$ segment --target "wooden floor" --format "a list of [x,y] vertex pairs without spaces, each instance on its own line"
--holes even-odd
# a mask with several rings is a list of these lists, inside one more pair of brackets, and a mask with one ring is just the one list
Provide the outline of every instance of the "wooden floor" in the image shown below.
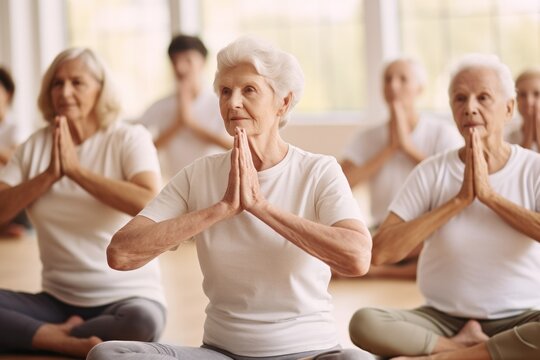
[[[166,343],[191,346],[200,346],[202,337],[204,316],[204,309],[208,301],[201,289],[202,276],[198,263],[194,244],[187,244],[177,250],[161,256],[162,273],[169,307],[167,325],[161,340]],[[418,306],[423,302],[414,282],[393,280],[359,279],[340,279],[331,281],[330,291],[334,299],[334,310],[337,321],[341,346],[352,347],[347,330],[349,320],[356,309],[367,306],[398,307],[408,308]],[[0,288],[35,292],[40,290],[40,264],[35,238],[29,237],[20,240],[0,239]],[[21,360],[26,359],[39,360],[66,359],[58,357],[38,357],[1,355],[0,360],[14,359]]]

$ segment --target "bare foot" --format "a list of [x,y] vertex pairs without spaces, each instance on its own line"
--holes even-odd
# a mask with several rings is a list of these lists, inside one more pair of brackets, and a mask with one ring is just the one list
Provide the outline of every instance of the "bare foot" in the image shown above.
[[97,337],[93,336],[89,338],[77,338],[69,335],[71,331],[74,327],[83,323],[83,319],[77,316],[72,316],[65,322],[61,324],[45,324],[39,327],[32,340],[32,348],[51,351],[68,355],[85,358],[88,352],[96,345],[103,341]]
[[469,320],[463,327],[458,334],[451,338],[452,341],[465,347],[469,347],[487,341],[489,338],[483,331],[480,324],[475,320]]
[[21,225],[15,223],[11,223],[6,225],[0,229],[0,237],[15,238],[21,238],[25,233],[25,228]]

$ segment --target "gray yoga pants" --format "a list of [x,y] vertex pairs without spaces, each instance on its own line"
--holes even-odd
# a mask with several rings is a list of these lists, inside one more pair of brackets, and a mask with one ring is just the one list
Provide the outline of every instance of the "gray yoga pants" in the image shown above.
[[21,352],[32,351],[32,339],[39,327],[46,323],[64,323],[70,316],[78,315],[86,321],[72,330],[71,334],[76,337],[85,338],[95,335],[105,341],[110,340],[125,340],[156,341],[164,328],[166,312],[162,305],[154,301],[143,298],[130,298],[106,305],[94,307],[80,307],[67,304],[46,293],[31,294],[4,290],[0,290],[0,352]]
[[124,341],[113,341],[102,343],[94,347],[87,356],[87,360],[108,360],[112,359],[119,360],[194,360],[198,359],[213,360],[285,360],[302,359],[333,360],[365,360],[366,358],[363,352],[353,349],[341,349],[338,347],[332,349],[306,352],[284,355],[268,357],[248,357],[236,355],[219,348],[207,345],[200,347],[186,347],[174,346],[157,343],[131,342]]
[[[351,320],[349,329],[352,342],[356,345],[365,350],[378,355],[391,357],[402,355],[415,356],[431,354],[439,337],[451,337],[457,334],[469,319],[451,316],[428,306],[410,310],[393,310],[370,308],[361,309],[354,314]],[[540,359],[540,311],[530,310],[519,315],[506,318],[490,320],[477,320],[480,324],[484,333],[489,337],[486,346],[493,360],[509,360]]]

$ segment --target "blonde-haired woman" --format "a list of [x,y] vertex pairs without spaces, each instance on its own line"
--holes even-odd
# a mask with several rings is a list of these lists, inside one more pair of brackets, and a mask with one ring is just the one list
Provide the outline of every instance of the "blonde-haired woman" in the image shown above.
[[0,289],[0,352],[44,350],[83,357],[95,344],[105,340],[126,339],[149,341],[157,339],[164,325],[165,317],[164,298],[161,287],[158,263],[152,262],[134,272],[128,273],[114,271],[107,266],[105,250],[113,234],[144,206],[157,192],[160,183],[158,159],[149,133],[141,126],[131,126],[118,122],[119,102],[104,65],[90,49],[71,48],[59,54],[44,75],[38,104],[48,125],[35,133],[17,149],[11,160],[0,173],[0,223],[6,223],[21,210],[26,209],[36,230],[42,263],[42,293],[30,294]]

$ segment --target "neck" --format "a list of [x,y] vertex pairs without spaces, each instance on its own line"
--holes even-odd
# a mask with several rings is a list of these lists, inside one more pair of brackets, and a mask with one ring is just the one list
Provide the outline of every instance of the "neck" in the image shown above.
[[501,137],[488,137],[482,139],[483,147],[483,154],[488,166],[488,172],[491,174],[496,172],[504,167],[508,160],[510,156],[511,152],[511,148],[509,144],[503,141]]
[[407,120],[407,122],[411,130],[413,130],[418,122],[419,120],[419,115],[416,110],[414,106],[407,106],[409,107],[405,107],[405,113]]
[[70,131],[73,141],[76,145],[79,145],[96,133],[99,129],[98,122],[92,118],[88,118],[83,120],[69,121],[68,122],[69,127]]
[[277,132],[271,136],[264,136],[260,135],[250,136],[249,139],[251,153],[254,165],[258,172],[270,168],[274,166],[284,159],[288,150],[288,144],[280,137],[279,132]]

